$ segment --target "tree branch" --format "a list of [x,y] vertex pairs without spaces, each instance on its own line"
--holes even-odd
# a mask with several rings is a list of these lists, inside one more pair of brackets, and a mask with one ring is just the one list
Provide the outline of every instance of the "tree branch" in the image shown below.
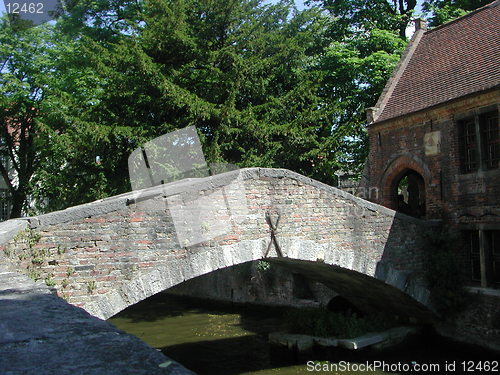
[[2,125],[3,134],[7,147],[7,151],[12,162],[12,164],[14,168],[18,173],[19,171],[19,166],[16,161],[14,150],[14,143],[13,136],[10,135],[8,130],[9,128],[8,124],[5,122],[3,126]]
[[9,56],[9,58],[8,56],[2,65],[1,70],[0,68],[0,73],[2,72],[10,60],[11,56]]
[[406,13],[404,6],[404,0],[399,0],[399,13],[402,15]]
[[12,194],[16,191],[14,186],[13,186],[8,174],[8,172],[3,163],[0,163],[0,173],[2,176],[12,196]]

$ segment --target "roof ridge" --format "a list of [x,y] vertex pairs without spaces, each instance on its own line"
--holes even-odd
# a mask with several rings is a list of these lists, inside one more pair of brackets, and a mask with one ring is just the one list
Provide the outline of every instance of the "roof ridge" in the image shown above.
[[500,5],[500,0],[496,0],[492,2],[474,10],[464,15],[447,22],[434,28],[426,30],[426,34],[428,34],[446,27],[450,25],[460,21],[486,9],[492,8]]
[[370,123],[376,122],[378,118],[382,113],[387,103],[390,99],[397,83],[406,69],[408,64],[412,57],[420,41],[425,33],[425,29],[418,29],[413,35],[411,39],[408,43],[400,59],[394,69],[374,107],[371,107],[367,110],[372,112],[368,121]]

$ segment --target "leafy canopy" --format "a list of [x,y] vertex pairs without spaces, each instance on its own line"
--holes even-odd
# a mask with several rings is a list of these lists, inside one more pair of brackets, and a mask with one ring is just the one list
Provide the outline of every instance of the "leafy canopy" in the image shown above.
[[[10,175],[7,164],[0,172],[13,202],[12,216],[19,216],[30,195],[33,210],[54,210],[129,190],[127,156],[141,144],[162,134],[191,125],[197,127],[208,162],[228,162],[242,167],[253,166],[288,168],[330,184],[336,184],[335,171],[339,169],[360,171],[367,154],[365,108],[374,105],[406,44],[404,31],[415,9],[415,1],[324,0],[313,2],[310,9],[298,11],[290,0],[267,5],[260,0],[76,0],[68,4],[69,14],[53,25],[13,31],[4,18],[0,23],[0,116],[3,142],[8,146],[1,151],[16,172]],[[482,3],[463,0],[428,0],[423,8],[434,13],[435,23]]]

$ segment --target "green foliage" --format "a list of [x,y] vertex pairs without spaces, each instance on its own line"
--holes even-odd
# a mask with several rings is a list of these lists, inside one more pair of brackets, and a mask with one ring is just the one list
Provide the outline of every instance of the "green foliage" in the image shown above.
[[[106,88],[93,110],[109,126],[122,127],[126,124],[134,147],[145,140],[188,125],[196,125],[203,144],[204,152],[208,162],[228,162],[241,166],[285,167],[333,183],[334,150],[329,149],[328,139],[331,135],[330,110],[319,94],[322,73],[315,68],[315,60],[327,41],[322,36],[325,21],[317,9],[297,13],[288,1],[265,6],[259,1],[242,0],[229,3],[219,0],[211,2],[195,0],[164,1],[146,3],[142,13],[144,27],[138,29],[136,35],[125,36],[104,44],[100,39],[88,40],[83,48],[84,61],[100,74]],[[123,149],[114,153],[125,161],[129,150]]]
[[55,282],[53,278],[54,275],[51,273],[47,275],[45,279],[45,284],[50,287],[51,287],[55,286]]
[[271,269],[271,264],[268,262],[262,260],[258,260],[256,264],[256,269],[260,271],[267,271]]
[[[127,158],[131,151],[147,140],[185,126],[196,124],[208,162],[227,162],[244,167],[254,166],[287,168],[331,184],[336,183],[334,171],[340,168],[360,171],[366,155],[366,133],[364,127],[364,107],[373,104],[406,42],[386,30],[371,28],[369,32],[349,33],[332,40],[336,24],[317,7],[300,12],[288,1],[265,5],[259,0],[239,0],[234,2],[194,0],[165,0],[141,3],[81,0],[71,7],[70,16],[62,18],[56,26],[14,33],[3,23],[5,61],[10,69],[24,69],[27,85],[8,75],[3,75],[11,96],[19,98],[3,103],[4,110],[16,102],[31,103],[11,109],[9,117],[23,117],[22,108],[33,107],[30,134],[35,138],[29,146],[32,167],[17,188],[25,206],[27,194],[34,199],[29,214],[60,209],[128,190]],[[34,98],[32,92],[43,93]]]
[[73,276],[72,275],[75,273],[75,269],[73,267],[69,266],[66,271],[66,273],[67,277]]
[[43,249],[39,250],[32,249],[31,252],[31,263],[34,265],[40,265],[44,263],[45,259],[45,252]]
[[430,26],[437,26],[464,15],[491,2],[491,0],[430,0],[423,3],[424,12],[431,16],[429,19]]
[[[368,33],[349,33],[332,42],[329,35],[336,24],[317,7],[298,13],[288,1],[266,6],[259,1],[241,0],[236,2],[188,0],[164,1],[146,3],[140,14],[144,23],[131,34],[117,36],[110,41],[101,35],[81,29],[89,35],[80,58],[99,73],[106,87],[94,109],[106,124],[117,128],[126,124],[134,147],[145,140],[188,125],[197,125],[208,162],[229,162],[243,167],[254,166],[288,168],[330,184],[335,183],[334,170],[341,168],[360,171],[366,155],[366,133],[364,127],[364,107],[374,103],[405,44],[404,40],[385,30],[373,29]],[[124,149],[114,153],[124,159]],[[342,54],[337,60],[334,53]]]
[[395,31],[401,38],[405,38],[405,31],[407,26],[411,19],[417,4],[417,0],[403,0],[399,2],[388,0],[313,0],[311,2],[320,2],[336,19],[336,26],[334,31],[342,35],[347,32],[354,30],[360,30],[364,31],[374,29],[374,28]]
[[363,335],[369,332],[382,331],[393,327],[394,323],[382,314],[368,317],[359,317],[355,314],[345,315],[324,310],[312,309],[294,309],[287,312],[284,317],[289,333],[307,334],[314,336],[326,337],[351,338]]
[[[12,217],[54,210],[129,191],[127,159],[131,152],[146,141],[179,128],[196,125],[208,163],[228,162],[243,167],[257,166],[287,168],[329,184],[336,184],[334,172],[339,169],[361,172],[368,146],[365,125],[365,108],[374,104],[406,44],[404,31],[415,8],[415,0],[395,2],[384,0],[312,1],[315,6],[299,12],[289,0],[266,5],[262,0],[172,0],[142,1],[81,0],[66,3],[70,14],[59,19],[57,24],[18,30],[10,28],[5,18],[0,20],[0,109],[1,137],[8,147],[1,149],[17,173],[17,180],[0,166],[0,173],[10,192],[13,206]],[[478,2],[463,0],[434,0],[426,2],[428,11],[443,19],[474,8]]]
[[[0,137],[3,146],[0,150],[4,160],[8,160],[8,164],[0,163],[2,185],[7,186],[12,205],[11,217],[20,217],[22,208],[26,203],[26,198],[30,191],[29,183],[38,163],[35,150],[41,139],[37,132],[37,125],[34,120],[39,106],[43,99],[45,76],[49,69],[49,49],[43,42],[49,32],[47,28],[37,28],[16,32],[10,27],[5,15],[0,21]],[[11,171],[17,172],[16,177]]]
[[468,12],[460,8],[456,8],[448,5],[443,5],[445,6],[439,8],[435,6],[428,7],[433,14],[428,25],[433,26],[438,26],[443,24],[454,19],[462,16],[468,13]]
[[30,250],[39,242],[41,238],[41,234],[38,232],[32,229],[28,228],[16,234],[16,235],[13,239],[14,244],[23,243],[21,244],[26,244],[28,248]]
[[467,297],[465,289],[463,266],[458,257],[459,252],[457,239],[452,235],[447,232],[442,231],[440,232],[432,232],[426,235],[427,240],[426,257],[426,277],[430,288],[432,301],[438,312],[444,316],[448,316],[459,312],[464,306]]
[[67,249],[59,244],[57,247],[57,254],[59,255],[63,255],[67,250]]
[[[117,147],[131,148],[121,133],[101,124],[90,110],[98,101],[101,87],[94,71],[79,61],[80,42],[72,40],[62,34],[51,24],[14,32],[4,17],[0,22],[0,63],[2,67],[0,74],[0,118],[1,128],[0,137],[7,147],[0,149],[8,158],[10,166],[17,174],[9,174],[7,168],[0,167],[3,179],[9,189],[12,205],[11,217],[20,216],[22,210],[29,214],[58,209],[117,193],[125,190],[124,172],[127,163],[117,164],[113,152]],[[96,155],[101,155],[102,163],[96,163]],[[27,196],[31,197],[31,206],[28,206]],[[116,178],[117,170],[122,177]]]
[[333,129],[332,134],[328,141],[329,148],[337,152],[336,162],[344,169],[360,172],[366,158],[368,150],[368,143],[365,125],[365,108],[375,105],[377,99],[406,45],[406,41],[398,37],[394,32],[377,29],[373,29],[368,32],[357,32],[347,39],[332,42],[326,50],[324,56],[321,60],[321,68],[325,73],[323,82],[325,102],[337,109],[331,119]]
[[89,294],[93,294],[96,289],[97,285],[95,281],[93,280],[86,282],[87,288],[88,295]]
[[70,281],[66,278],[62,280],[61,285],[63,288],[67,288],[70,282],[68,282]]
[[28,267],[28,277],[35,281],[36,281],[40,280],[41,276],[40,271],[35,269],[31,267]]

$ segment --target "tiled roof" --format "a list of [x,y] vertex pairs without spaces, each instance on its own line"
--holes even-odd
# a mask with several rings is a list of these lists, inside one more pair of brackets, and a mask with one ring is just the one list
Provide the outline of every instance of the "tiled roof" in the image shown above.
[[410,113],[472,93],[498,86],[500,82],[500,0],[498,0],[456,20],[426,32],[421,31],[422,35],[411,42],[415,44],[409,46],[377,104],[378,109],[373,122],[379,122]]

